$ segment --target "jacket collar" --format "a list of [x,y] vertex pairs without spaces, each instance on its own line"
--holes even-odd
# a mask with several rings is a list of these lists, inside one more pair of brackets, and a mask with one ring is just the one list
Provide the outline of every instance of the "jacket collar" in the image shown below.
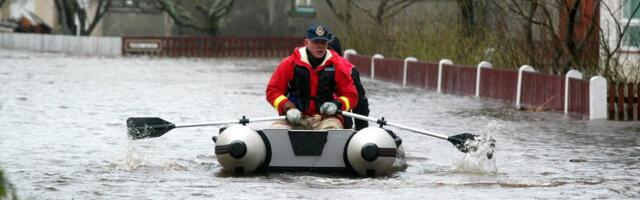
[[[312,66],[311,65],[309,61],[308,56],[306,52],[307,47],[300,47],[302,48],[298,48],[296,52],[298,54],[299,58],[300,61],[308,65],[308,66]],[[331,51],[328,50],[327,49],[325,58],[318,67],[324,66],[333,56],[331,52]]]

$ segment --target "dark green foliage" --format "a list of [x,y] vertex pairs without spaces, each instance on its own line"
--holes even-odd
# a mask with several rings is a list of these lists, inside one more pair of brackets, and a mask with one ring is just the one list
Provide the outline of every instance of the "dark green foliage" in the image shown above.
[[18,199],[12,184],[8,181],[4,175],[3,171],[0,168],[0,200],[8,199],[12,199],[14,200]]

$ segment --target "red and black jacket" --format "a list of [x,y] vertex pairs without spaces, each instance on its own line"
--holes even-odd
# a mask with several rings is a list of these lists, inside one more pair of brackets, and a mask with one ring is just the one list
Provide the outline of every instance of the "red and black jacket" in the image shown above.
[[266,90],[266,96],[267,100],[281,115],[285,112],[281,109],[286,102],[291,102],[301,111],[306,115],[313,115],[318,114],[319,107],[325,102],[330,101],[336,102],[340,105],[342,110],[349,110],[357,106],[358,98],[358,94],[351,76],[351,67],[342,62],[334,51],[328,50],[324,60],[321,64],[314,69],[310,64],[305,46],[300,48],[296,48],[293,54],[283,60],[277,67],[270,80]]

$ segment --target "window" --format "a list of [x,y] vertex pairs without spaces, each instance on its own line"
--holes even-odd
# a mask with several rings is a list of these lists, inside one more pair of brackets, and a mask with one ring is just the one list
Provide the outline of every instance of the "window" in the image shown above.
[[311,7],[311,8],[313,7],[311,2],[313,1],[310,0],[295,0],[295,5],[298,7]]
[[637,7],[640,7],[640,0],[624,0],[623,15],[621,23],[624,24],[630,20],[631,20],[628,27],[626,27],[626,32],[623,39],[622,45],[625,50],[631,50],[636,51],[640,50],[640,9]]
[[109,9],[110,12],[159,12],[161,11],[159,5],[152,0],[112,0]]
[[291,14],[294,16],[309,17],[314,17],[315,15],[315,8],[313,7],[312,0],[293,0],[292,3],[292,10]]

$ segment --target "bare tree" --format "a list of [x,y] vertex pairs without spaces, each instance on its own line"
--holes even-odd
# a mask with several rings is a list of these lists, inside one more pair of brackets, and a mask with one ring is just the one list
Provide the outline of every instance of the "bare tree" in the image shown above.
[[475,18],[475,5],[474,0],[457,0],[456,2],[458,5],[460,12],[460,21],[464,24],[465,32],[466,35],[470,35],[473,34],[476,19]]
[[[97,25],[107,12],[113,0],[97,0],[98,5],[93,18],[88,25],[86,23],[88,18],[87,11],[89,5],[82,5],[80,0],[55,0],[55,4],[58,15],[58,21],[61,26],[61,32],[64,34],[75,34],[78,27],[80,31],[80,35],[90,35]],[[76,16],[78,20],[78,25],[76,25]]]
[[[233,0],[209,0],[205,1],[195,0],[184,3],[186,1],[170,0],[156,0],[162,10],[164,10],[173,20],[178,26],[191,28],[195,30],[201,31],[211,35],[215,35],[219,34],[220,28],[219,28],[221,20],[228,14],[233,5]],[[183,4],[191,4],[191,7],[184,7]]]
[[[624,78],[620,73],[621,65],[620,50],[625,37],[629,34],[627,28],[631,21],[623,21],[619,20],[624,3],[619,7],[613,8],[603,0],[588,1],[584,0],[564,0],[560,1],[550,0],[512,0],[503,4],[503,9],[507,10],[519,20],[522,27],[527,55],[529,63],[539,67],[546,67],[548,71],[557,74],[563,74],[570,69],[576,69],[589,74],[601,74],[612,80],[620,80]],[[603,25],[599,21],[603,16],[613,20],[611,24]],[[638,11],[640,6],[628,9],[633,17]],[[517,37],[509,39],[515,43],[519,42]],[[607,25],[615,27],[611,33]]]
[[[623,10],[624,3],[619,6],[614,8],[604,3],[601,5],[606,12],[606,15],[612,20],[611,24],[615,31],[611,33],[604,28],[599,28],[600,38],[600,46],[602,47],[602,51],[603,58],[601,58],[603,67],[603,75],[611,80],[624,80],[625,78],[619,69],[623,67],[622,64],[623,60],[622,60],[620,51],[625,37],[628,33],[629,28],[627,28],[631,23],[631,18],[626,21],[621,21],[617,16],[622,16],[619,11]],[[640,11],[640,5],[629,9],[631,11],[630,16],[636,16]],[[617,39],[611,44],[608,38],[611,36]],[[637,73],[634,81],[638,81]]]
[[[555,17],[549,9],[551,7],[555,8],[556,5],[550,6],[547,4],[551,3],[544,0],[512,0],[504,4],[504,9],[515,15],[516,19],[521,23],[519,25],[523,28],[524,38],[515,37],[512,42],[518,43],[522,40],[524,40],[524,50],[526,53],[528,64],[539,67],[543,67],[547,65],[553,65],[558,66],[561,57],[558,53],[562,52],[562,46],[549,44],[560,44],[561,40],[560,36],[557,32],[557,28],[555,22]],[[551,53],[553,64],[542,58],[548,57]],[[507,32],[511,32],[511,30],[503,30]],[[555,69],[549,69],[552,73]]]
[[[510,11],[521,21],[525,36],[525,40],[530,64],[539,65],[547,65],[550,72],[558,74],[563,74],[572,68],[589,71],[597,68],[598,63],[597,58],[597,38],[596,34],[598,29],[598,11],[601,1],[564,0],[560,1],[542,0],[512,0],[506,4],[506,10]],[[589,7],[595,10],[589,10],[584,6],[589,3],[594,3]],[[550,60],[541,59],[539,58],[549,58]]]
[[377,0],[378,4],[375,6],[370,6],[372,1],[354,0],[345,0],[346,5],[344,11],[339,11],[332,0],[325,0],[330,9],[336,17],[341,20],[348,25],[352,23],[352,8],[354,8],[362,13],[366,16],[373,20],[375,24],[382,27],[385,21],[393,17],[413,4],[419,2],[426,0]]
[[385,21],[386,20],[396,15],[402,11],[406,8],[417,2],[424,1],[422,0],[381,0],[378,5],[375,11],[368,8],[359,1],[354,2],[354,7],[364,13],[375,21],[376,25],[383,26]]
[[[394,17],[412,5],[418,2],[427,1],[425,0],[378,0],[374,1],[370,0],[351,0],[341,1],[325,0],[330,9],[339,22],[333,24],[344,28],[336,28],[334,32],[338,33],[343,40],[345,45],[354,46],[366,49],[376,48],[383,51],[387,50],[392,51],[394,45],[381,45],[384,44],[393,43],[397,38],[394,33],[390,28],[387,23],[388,20]],[[372,44],[367,41],[378,41],[378,44]],[[371,35],[371,30],[377,33]]]
[[338,9],[338,5],[337,7],[332,0],[325,0],[325,1],[334,15],[335,16],[343,23],[348,27],[350,27],[352,23],[352,10],[353,0],[348,0],[344,1],[346,5],[345,4],[344,9]]

